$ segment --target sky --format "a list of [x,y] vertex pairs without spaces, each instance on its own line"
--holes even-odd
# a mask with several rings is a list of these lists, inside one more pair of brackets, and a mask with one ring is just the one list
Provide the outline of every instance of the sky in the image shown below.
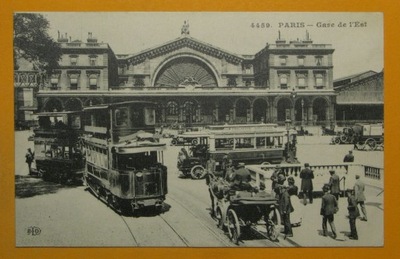
[[[79,40],[86,41],[89,32],[101,42],[108,43],[113,50],[115,54],[133,54],[149,48],[157,46],[180,37],[181,28],[185,20],[189,21],[190,36],[204,42],[233,53],[254,55],[267,44],[274,44],[280,33],[282,39],[289,40],[305,39],[307,30],[314,44],[332,44],[332,48],[335,49],[333,56],[334,74],[335,79],[371,70],[378,72],[383,70],[383,44],[384,38],[382,13],[365,13],[299,12],[287,13],[265,12],[47,12],[42,14],[46,17],[50,24],[49,35],[56,39],[59,31],[63,35],[67,34],[73,40]],[[257,22],[261,27],[256,28]]]

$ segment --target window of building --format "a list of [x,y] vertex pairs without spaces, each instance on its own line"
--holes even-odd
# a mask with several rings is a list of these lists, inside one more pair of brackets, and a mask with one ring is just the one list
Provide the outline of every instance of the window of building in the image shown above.
[[315,60],[317,66],[321,66],[322,64],[322,56],[317,56],[316,55]]
[[145,86],[144,79],[143,77],[135,77],[134,82],[134,86],[138,87],[142,87]]
[[315,77],[315,81],[316,79],[315,84],[316,88],[323,88],[324,86],[324,75],[322,74],[316,74]]
[[74,66],[78,64],[77,63],[78,56],[70,56],[70,65]]
[[287,63],[287,56],[281,56],[279,57],[280,63],[280,65],[286,65]]
[[236,77],[230,76],[232,77],[228,77],[228,85],[229,87],[233,87],[237,86],[236,79]]
[[251,85],[251,80],[245,80],[245,85],[246,87],[250,87]]
[[305,57],[303,56],[299,56],[298,59],[298,65],[300,66],[304,66],[305,61]]
[[247,74],[251,74],[251,65],[248,64],[244,66],[244,73]]
[[178,113],[178,106],[176,102],[168,102],[166,111],[166,115],[177,115]]
[[96,66],[97,56],[90,56],[89,58],[89,62],[90,66]]
[[57,90],[58,88],[58,84],[59,80],[58,76],[53,76],[50,80],[50,86],[51,84],[50,88],[53,90]]
[[89,78],[89,88],[92,90],[96,90],[97,88],[97,76],[95,77],[93,76]]
[[286,74],[281,74],[279,80],[280,78],[280,88],[283,89],[287,89],[288,87],[288,75]]
[[297,78],[297,87],[300,89],[302,89],[306,88],[307,84],[307,78],[305,73],[298,73],[296,74]]

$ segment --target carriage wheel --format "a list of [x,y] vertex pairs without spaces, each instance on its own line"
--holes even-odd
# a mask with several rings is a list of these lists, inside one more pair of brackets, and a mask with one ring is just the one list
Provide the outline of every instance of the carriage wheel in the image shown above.
[[268,211],[266,215],[265,214],[265,219],[264,219],[266,223],[267,233],[270,239],[274,241],[277,240],[280,233],[281,223],[281,217],[279,212],[277,208],[273,208],[272,210]]
[[340,137],[335,137],[334,140],[335,145],[336,144],[340,144],[341,142],[341,141]]
[[218,228],[223,229],[224,227],[224,222],[221,210],[219,209],[221,208],[217,208],[216,213],[216,215],[215,215],[217,219],[218,223],[217,224]]
[[241,234],[239,221],[235,211],[233,209],[229,209],[227,215],[228,232],[229,234],[230,239],[236,244],[238,244],[239,240]]
[[374,139],[370,138],[365,141],[365,145],[367,148],[368,146],[370,150],[375,150],[376,146],[376,141]]
[[201,179],[205,177],[206,173],[206,171],[204,167],[200,165],[198,165],[194,166],[191,170],[190,173],[193,179]]
[[198,143],[197,139],[193,139],[192,142],[193,145],[197,145]]
[[174,138],[171,142],[172,145],[176,145],[177,143],[177,142]]
[[341,143],[347,143],[348,139],[346,135],[340,135],[340,138],[339,136]]

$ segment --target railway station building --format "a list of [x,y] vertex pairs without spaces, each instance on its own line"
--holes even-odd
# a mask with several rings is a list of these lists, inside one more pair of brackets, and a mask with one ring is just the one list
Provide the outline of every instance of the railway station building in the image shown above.
[[318,125],[331,126],[336,123],[337,116],[335,111],[337,96],[334,89],[332,55],[334,50],[331,44],[314,44],[307,31],[303,40],[287,41],[279,35],[273,44],[266,43],[265,47],[253,55],[236,54],[192,37],[186,24],[182,28],[180,37],[134,54],[115,54],[107,43],[100,43],[90,32],[86,41],[72,41],[66,34],[57,36],[63,54],[59,62],[60,67],[40,85],[37,94],[37,111],[79,110],[84,107],[96,104],[129,100],[145,100],[157,102],[157,121],[158,125],[183,124],[189,126],[231,123],[277,123],[282,125],[289,118],[294,125]]

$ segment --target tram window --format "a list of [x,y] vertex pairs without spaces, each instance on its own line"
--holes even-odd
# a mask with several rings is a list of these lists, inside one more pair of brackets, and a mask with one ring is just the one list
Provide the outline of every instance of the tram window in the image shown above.
[[155,109],[148,108],[144,108],[145,120],[145,125],[155,125]]
[[152,152],[147,152],[131,154],[127,155],[119,155],[118,158],[118,169],[123,170],[132,170],[136,169],[140,170],[144,168],[148,168],[154,166],[157,162],[157,152],[155,151],[150,151]]
[[269,147],[273,147],[275,144],[275,138],[273,137],[267,137],[267,146]]
[[81,127],[81,120],[80,116],[76,115],[71,115],[71,127],[74,129],[80,129]]
[[215,148],[218,149],[224,149],[233,147],[233,141],[235,140],[231,139],[216,139],[215,142]]
[[265,145],[265,137],[257,137],[256,140],[256,147],[264,147]]
[[36,143],[35,142],[34,151],[36,155],[36,156],[40,157],[38,156],[44,156],[45,154],[45,145],[43,144]]
[[127,108],[120,108],[115,110],[115,125],[118,126],[128,126],[128,112]]

